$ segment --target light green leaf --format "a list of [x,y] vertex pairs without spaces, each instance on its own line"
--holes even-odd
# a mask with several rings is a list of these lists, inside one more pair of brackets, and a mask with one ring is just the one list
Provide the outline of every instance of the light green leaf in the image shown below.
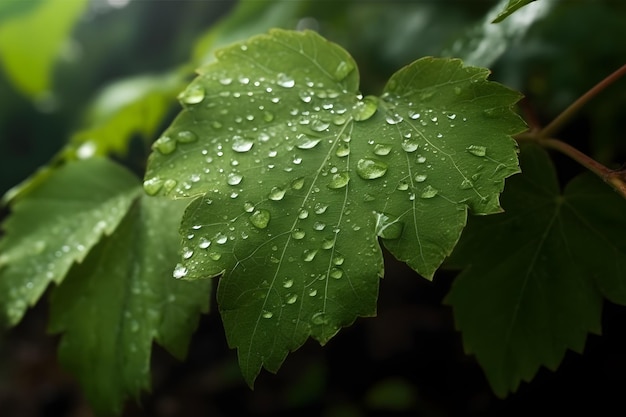
[[479,23],[467,30],[465,34],[453,42],[450,47],[442,52],[442,56],[456,57],[462,59],[466,64],[490,67],[513,45],[521,40],[532,26],[546,16],[555,4],[555,0],[546,0],[533,4],[513,15],[505,21],[498,24],[493,23],[508,0],[501,0]]
[[189,205],[180,228],[185,239],[178,275],[189,279],[221,275],[217,297],[230,344],[239,349],[239,357],[244,376],[251,384],[262,365],[275,372],[289,351],[296,349],[310,336],[324,343],[359,316],[375,315],[379,276],[383,275],[383,261],[377,237],[398,257],[429,278],[453,248],[465,223],[467,207],[484,214],[499,211],[498,196],[506,177],[517,171],[516,147],[509,135],[524,129],[518,117],[509,110],[520,95],[497,84],[486,81],[488,70],[463,66],[459,60],[424,58],[399,71],[389,82],[381,98],[359,95],[357,66],[347,52],[314,33],[277,30],[218,51],[217,60],[179,96],[184,109],[169,129],[154,144],[144,184],[146,192],[178,198],[199,197]]
[[626,304],[626,282],[623,277],[626,266],[626,244],[621,233],[626,227],[626,202],[599,180],[588,175],[575,178],[560,194],[554,169],[545,151],[535,147],[524,147],[522,154],[522,175],[511,178],[502,197],[505,213],[499,216],[472,219],[450,260],[452,266],[463,267],[464,271],[458,276],[446,301],[453,306],[456,323],[462,332],[466,351],[475,354],[495,392],[502,397],[516,389],[522,380],[530,381],[542,365],[555,371],[568,348],[582,353],[588,332],[600,334],[602,294],[614,301]]
[[498,15],[491,23],[498,23],[502,21],[519,9],[525,6],[530,3],[536,0],[509,0],[508,4],[507,4],[505,9],[501,12]]
[[77,19],[81,14],[87,4],[87,0],[45,0],[29,11],[3,23],[0,27],[0,60],[6,74],[18,90],[29,96],[34,98],[50,89],[53,66],[63,44]]
[[58,170],[25,197],[14,204],[11,215],[2,226],[7,233],[0,242],[0,322],[5,320],[7,325],[13,325],[19,322],[28,306],[34,305],[51,282],[60,283],[74,262],[82,261],[93,246],[106,234],[111,234],[125,215],[129,207],[138,194],[136,178],[132,174],[111,162],[101,159],[94,159],[89,161],[72,163]]
[[59,352],[60,359],[64,366],[76,375],[96,413],[100,415],[119,414],[124,401],[128,397],[138,398],[141,390],[150,388],[150,358],[153,338],[180,359],[184,358],[190,337],[197,325],[199,313],[208,311],[211,281],[192,282],[176,280],[172,277],[172,270],[178,257],[179,240],[177,227],[185,205],[163,199],[154,199],[144,196],[136,202],[114,233],[96,246],[83,263],[73,268],[64,282],[52,293],[50,330],[54,332],[63,332]]

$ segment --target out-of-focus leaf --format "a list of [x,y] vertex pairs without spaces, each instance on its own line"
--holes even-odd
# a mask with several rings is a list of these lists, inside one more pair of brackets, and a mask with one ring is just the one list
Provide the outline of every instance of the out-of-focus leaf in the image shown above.
[[470,65],[490,67],[511,47],[525,36],[531,26],[546,16],[557,0],[545,0],[531,4],[514,14],[504,21],[495,25],[493,21],[503,7],[507,0],[503,0],[490,11],[481,22],[468,30],[465,35],[453,42],[450,47],[441,52],[443,56],[457,57]]
[[88,0],[45,0],[24,14],[20,14],[9,20],[3,21],[0,27],[0,61],[6,74],[18,90],[27,95],[34,98],[50,89],[52,76],[52,70],[61,47],[66,40],[74,24],[87,4]]
[[180,359],[185,356],[189,340],[197,325],[200,312],[207,312],[212,281],[198,281],[192,282],[176,280],[172,277],[172,270],[178,257],[179,238],[177,228],[185,203],[142,196],[133,206],[113,234],[96,246],[83,263],[74,267],[60,287],[56,288],[52,296],[50,330],[63,334],[59,350],[60,359],[64,366],[77,376],[91,405],[99,415],[119,414],[126,397],[138,397],[141,391],[150,387],[150,360],[153,338]]
[[507,4],[505,9],[501,12],[498,15],[491,23],[498,23],[502,21],[515,12],[519,9],[536,0],[509,0],[508,4]]
[[509,137],[525,127],[510,108],[521,95],[486,79],[489,70],[463,66],[460,60],[422,58],[392,76],[380,98],[358,94],[359,75],[354,61],[345,50],[313,33],[276,30],[218,51],[218,59],[180,95],[184,110],[153,147],[144,185],[147,192],[179,198],[198,197],[185,212],[181,232],[186,238],[177,275],[197,279],[226,273],[219,283],[218,298],[229,342],[238,349],[244,377],[252,384],[262,365],[275,372],[290,350],[298,348],[310,335],[323,344],[359,316],[374,315],[379,276],[383,273],[378,236],[395,256],[429,279],[453,248],[465,224],[468,206],[476,213],[486,214],[501,211],[497,200],[506,177],[518,171],[515,142]]
[[568,348],[581,353],[588,332],[600,333],[602,295],[614,302],[626,304],[626,241],[623,236],[626,225],[626,202],[598,179],[589,174],[574,178],[560,194],[554,169],[545,151],[532,147],[524,147],[521,161],[523,174],[510,180],[502,197],[503,215],[484,218],[472,218],[450,260],[450,265],[465,268],[456,280],[446,301],[453,306],[456,322],[463,335],[466,351],[475,354],[495,392],[502,397],[517,388],[521,380],[529,381],[542,365],[553,370],[557,368]]
[[141,191],[136,188],[137,180],[132,174],[113,163],[103,159],[94,159],[89,161],[72,163],[55,172],[12,207],[12,213],[3,226],[6,234],[0,242],[0,320],[11,326],[19,322],[28,306],[35,304],[51,282],[60,283],[75,262],[81,262],[93,246],[105,235],[111,234],[125,215],[132,202]]

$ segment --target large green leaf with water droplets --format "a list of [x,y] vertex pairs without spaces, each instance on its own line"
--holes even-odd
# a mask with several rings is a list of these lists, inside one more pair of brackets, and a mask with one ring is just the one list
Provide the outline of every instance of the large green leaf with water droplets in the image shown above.
[[532,379],[541,365],[553,370],[558,367],[567,349],[582,352],[588,332],[600,333],[602,295],[615,303],[626,304],[626,242],[622,236],[626,225],[626,201],[590,173],[573,179],[561,193],[559,189],[555,171],[545,151],[534,147],[524,147],[522,154],[522,175],[510,179],[503,197],[504,215],[472,219],[450,260],[450,265],[465,268],[455,282],[446,301],[453,306],[456,323],[462,332],[466,351],[475,354],[495,392],[501,396],[516,390],[520,382]]
[[488,70],[464,66],[460,60],[424,58],[402,69],[391,78],[380,98],[360,95],[356,64],[347,52],[314,33],[276,30],[218,51],[216,61],[201,70],[201,75],[179,96],[184,109],[153,146],[144,183],[146,192],[178,198],[196,197],[185,212],[181,227],[183,238],[181,261],[173,274],[190,279],[221,275],[217,298],[230,345],[237,347],[244,376],[251,384],[262,366],[276,372],[289,351],[296,349],[310,336],[324,343],[359,316],[375,315],[379,276],[383,276],[383,260],[378,238],[398,257],[428,279],[453,248],[465,224],[468,207],[480,214],[499,212],[498,198],[506,177],[518,171],[516,147],[510,136],[525,126],[510,109],[520,95],[498,84],[486,81]]
[[141,390],[150,388],[150,357],[153,339],[181,359],[185,356],[188,342],[198,322],[199,313],[207,310],[211,281],[180,281],[172,278],[172,270],[178,257],[179,238],[176,230],[186,204],[165,199],[153,199],[145,196],[137,200],[113,234],[94,248],[84,262],[72,269],[60,287],[52,293],[50,329],[54,332],[63,332],[59,349],[61,363],[78,378],[91,405],[98,415],[118,415],[126,397],[138,397]]
[[0,320],[9,326],[18,323],[28,307],[35,304],[51,282],[60,283],[74,262],[82,262],[90,249],[104,236],[113,232],[126,213],[132,202],[140,194],[135,176],[117,165],[103,159],[94,159],[70,164],[58,170],[12,206],[12,213],[3,225],[6,234],[0,242]]

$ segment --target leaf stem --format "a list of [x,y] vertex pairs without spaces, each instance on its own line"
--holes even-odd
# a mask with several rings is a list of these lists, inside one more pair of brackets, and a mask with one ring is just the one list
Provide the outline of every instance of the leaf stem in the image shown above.
[[562,112],[557,117],[538,133],[539,138],[548,138],[552,136],[577,112],[591,99],[610,85],[626,74],[626,63],[624,65],[605,78],[580,97]]

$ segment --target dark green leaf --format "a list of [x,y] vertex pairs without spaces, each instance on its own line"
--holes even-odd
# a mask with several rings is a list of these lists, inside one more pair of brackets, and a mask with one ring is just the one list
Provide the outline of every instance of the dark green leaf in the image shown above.
[[141,192],[137,187],[137,180],[131,173],[104,159],[95,159],[70,164],[58,170],[13,206],[13,212],[3,226],[7,234],[0,243],[0,315],[10,326],[18,323],[28,306],[34,305],[51,282],[60,283],[73,263],[82,261],[93,246],[105,235],[111,234],[125,215],[132,202]]
[[197,325],[199,312],[207,312],[211,281],[188,282],[173,279],[172,270],[178,257],[179,238],[176,230],[185,205],[167,200],[142,197],[133,207],[114,233],[96,246],[83,263],[73,268],[61,286],[56,288],[52,296],[50,329],[54,332],[63,332],[59,353],[62,364],[77,376],[91,404],[99,415],[119,414],[124,400],[130,396],[137,398],[141,390],[150,388],[150,356],[153,338],[180,359],[184,358],[190,337]]
[[393,253],[429,279],[451,251],[465,224],[467,208],[482,214],[499,212],[498,197],[506,177],[518,171],[515,142],[508,136],[523,129],[523,125],[510,109],[520,95],[486,79],[488,70],[466,67],[458,60],[426,58],[415,62],[392,76],[381,98],[359,95],[357,66],[346,51],[311,32],[274,31],[219,51],[216,60],[179,96],[185,109],[167,131],[154,144],[144,184],[146,192],[179,198],[198,197],[185,212],[181,233],[186,237],[177,274],[190,279],[224,274],[217,294],[229,341],[237,349],[245,378],[251,383],[262,365],[275,372],[289,351],[298,348],[309,335],[323,343],[358,317],[375,315],[378,281],[384,270],[378,236]]
[[502,21],[519,9],[530,3],[536,0],[509,0],[509,1],[505,9],[501,12],[498,15],[493,21],[492,23],[498,23]]
[[599,333],[602,295],[616,302],[626,304],[626,282],[623,277],[626,266],[626,243],[621,232],[626,228],[626,202],[603,183],[590,175],[575,178],[560,194],[554,170],[545,152],[529,146],[522,154],[522,175],[511,179],[502,198],[505,214],[495,217],[472,219],[450,260],[451,265],[465,268],[456,281],[446,301],[453,306],[457,324],[463,333],[466,350],[475,354],[484,369],[495,392],[502,396],[516,389],[521,380],[529,381],[543,364],[554,371],[568,348],[581,353],[588,332]]

